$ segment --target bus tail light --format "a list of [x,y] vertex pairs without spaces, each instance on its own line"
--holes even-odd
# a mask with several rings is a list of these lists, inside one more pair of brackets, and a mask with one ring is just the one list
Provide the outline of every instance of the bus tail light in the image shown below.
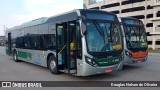
[[106,69],[105,72],[106,73],[111,73],[113,71],[112,68],[108,68],[110,69]]

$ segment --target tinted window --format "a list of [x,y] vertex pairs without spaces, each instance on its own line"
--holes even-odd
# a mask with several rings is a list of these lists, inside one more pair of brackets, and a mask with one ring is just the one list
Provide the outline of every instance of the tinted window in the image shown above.
[[115,20],[115,16],[111,14],[101,14],[97,13],[99,14],[95,13],[86,13],[87,18],[90,19],[94,19],[107,20],[114,21]]
[[24,37],[24,45],[26,49],[30,49],[31,47],[31,38],[29,37]]
[[56,39],[54,34],[43,34],[45,35],[41,35],[39,36],[37,42],[38,40],[38,46],[37,47],[42,50],[45,50],[56,49]]
[[56,39],[54,34],[42,34],[40,35],[36,34],[38,35],[32,34],[34,35],[29,35],[22,37],[18,37],[16,40],[16,48],[23,48],[27,49],[40,50],[46,50],[55,49],[56,47]]
[[31,45],[31,49],[38,49],[39,48],[38,35],[35,35],[30,37],[31,39],[30,43]]
[[51,35],[44,35],[43,37],[45,41],[44,42],[44,48],[47,49],[55,49],[56,43],[56,39],[54,34],[49,34]]
[[20,38],[16,38],[16,48],[24,48],[24,44],[23,41],[24,43],[23,37],[18,37]]
[[70,45],[70,50],[73,51],[75,52],[73,53],[77,53],[73,55],[70,57],[75,59],[74,60],[77,58],[81,59],[82,57],[82,48],[81,43],[82,45],[81,40],[81,35],[79,23],[76,22],[76,21],[73,21],[69,22],[69,29],[70,33],[69,31]]
[[142,21],[141,21],[134,19],[122,19],[122,22],[126,24],[133,25],[141,25],[142,26],[143,25]]

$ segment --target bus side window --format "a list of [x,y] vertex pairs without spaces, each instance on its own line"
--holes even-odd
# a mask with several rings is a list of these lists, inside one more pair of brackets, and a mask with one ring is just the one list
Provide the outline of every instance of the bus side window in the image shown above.
[[34,39],[35,40],[34,43],[35,49],[38,50],[39,48],[39,35],[36,35]]
[[31,41],[30,37],[24,37],[24,45],[26,49],[31,49]]
[[45,49],[44,44],[45,40],[44,39],[44,35],[40,35],[39,40],[39,47],[41,50]]
[[31,49],[37,49],[38,47],[38,43],[37,36],[39,35],[33,35],[35,36],[31,36],[30,38],[31,42],[30,40]]
[[[16,38],[16,48],[19,48],[19,42],[18,39],[20,38]],[[5,44],[8,45],[8,42]]]
[[24,41],[23,37],[20,37],[16,38],[16,42],[15,40],[16,44],[16,48],[24,48]]
[[48,49],[52,50],[56,49],[56,45],[55,47],[56,42],[55,38],[55,34],[49,34],[45,35],[45,43],[46,49]]

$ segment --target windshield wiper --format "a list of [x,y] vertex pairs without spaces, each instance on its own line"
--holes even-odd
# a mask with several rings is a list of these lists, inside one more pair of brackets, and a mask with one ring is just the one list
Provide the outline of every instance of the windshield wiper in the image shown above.
[[[140,35],[139,31],[140,33],[139,29],[136,28],[132,26],[132,27],[129,28],[134,31],[134,35],[136,36],[136,43],[137,41],[139,42],[134,45],[140,46],[140,37],[141,39]],[[137,38],[138,36],[139,40],[137,40]],[[137,33],[137,31],[138,31],[138,32]]]
[[105,44],[105,36],[104,32],[97,21],[93,20],[93,23],[99,33],[103,38]]

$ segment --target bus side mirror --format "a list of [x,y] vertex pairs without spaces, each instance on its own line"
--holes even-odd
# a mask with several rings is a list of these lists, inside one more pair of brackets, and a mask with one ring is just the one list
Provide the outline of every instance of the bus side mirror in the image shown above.
[[82,27],[82,31],[83,35],[87,35],[87,28],[84,21],[83,23],[82,21],[81,25]]

